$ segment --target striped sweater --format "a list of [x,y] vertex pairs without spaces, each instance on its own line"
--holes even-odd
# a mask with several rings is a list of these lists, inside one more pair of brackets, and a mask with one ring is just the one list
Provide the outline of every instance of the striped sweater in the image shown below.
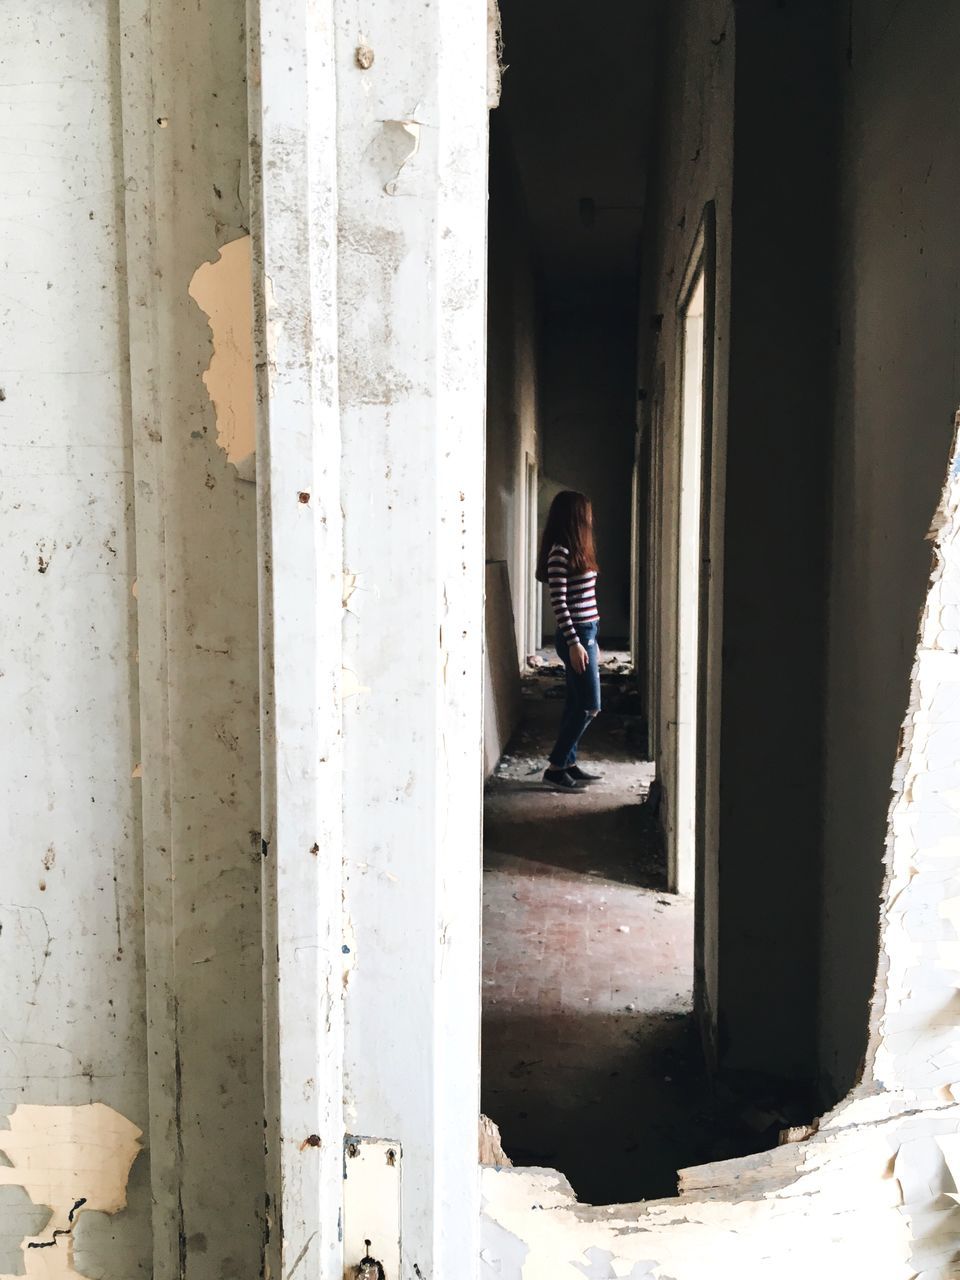
[[599,621],[596,599],[596,570],[573,575],[569,571],[569,550],[558,543],[551,547],[548,559],[548,579],[551,601],[559,629],[569,644],[578,642],[576,625]]

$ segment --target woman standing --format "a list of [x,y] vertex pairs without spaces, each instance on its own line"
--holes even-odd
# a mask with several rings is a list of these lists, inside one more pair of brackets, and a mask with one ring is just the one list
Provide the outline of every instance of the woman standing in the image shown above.
[[600,710],[600,687],[597,636],[599,617],[596,601],[597,564],[594,545],[591,501],[579,491],[562,491],[555,496],[550,508],[539,553],[536,577],[548,585],[557,624],[556,647],[566,672],[566,700],[558,735],[542,780],[556,789],[574,791],[597,778],[577,766],[577,749],[584,732]]

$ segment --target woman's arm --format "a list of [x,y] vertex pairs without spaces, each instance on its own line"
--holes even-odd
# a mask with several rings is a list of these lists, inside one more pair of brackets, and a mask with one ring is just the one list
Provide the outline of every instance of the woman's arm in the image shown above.
[[571,663],[576,674],[582,674],[588,664],[588,655],[581,643],[570,613],[567,595],[569,564],[569,553],[563,547],[555,546],[551,550],[548,562],[548,581],[552,604],[559,628],[568,643]]
[[570,646],[579,643],[579,638],[570,613],[567,597],[567,582],[569,570],[569,554],[565,548],[554,546],[550,552],[548,560],[548,582],[552,607],[556,618],[558,627]]

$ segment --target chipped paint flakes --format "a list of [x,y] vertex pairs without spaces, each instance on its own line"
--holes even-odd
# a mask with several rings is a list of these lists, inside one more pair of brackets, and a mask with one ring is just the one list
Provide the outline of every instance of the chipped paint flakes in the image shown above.
[[113,1215],[126,1207],[126,1191],[130,1170],[140,1150],[141,1130],[109,1106],[95,1103],[76,1106],[20,1104],[9,1117],[9,1130],[0,1130],[0,1149],[11,1162],[10,1167],[0,1167],[0,1185],[21,1185],[35,1205],[51,1207],[52,1214],[41,1234],[22,1241],[26,1274],[36,1280],[49,1280],[80,1275],[73,1266],[73,1231],[80,1213],[92,1210]]
[[419,154],[421,145],[421,133],[423,122],[415,119],[419,112],[419,103],[408,119],[384,121],[385,131],[401,131],[401,140],[396,143],[398,150],[403,154],[398,155],[396,174],[384,184],[384,192],[392,197],[406,192],[401,187],[400,180],[404,170]]
[[249,235],[223,245],[216,261],[201,264],[191,279],[188,292],[206,316],[211,330],[213,353],[203,380],[216,413],[217,442],[242,479],[255,479],[255,379],[253,345],[252,241]]

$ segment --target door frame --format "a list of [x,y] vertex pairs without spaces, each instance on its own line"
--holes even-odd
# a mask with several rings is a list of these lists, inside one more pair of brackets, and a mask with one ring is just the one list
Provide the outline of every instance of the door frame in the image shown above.
[[646,614],[646,690],[648,755],[651,760],[659,760],[664,737],[661,670],[663,649],[662,626],[662,582],[663,576],[662,545],[658,535],[663,528],[663,498],[664,484],[663,445],[664,441],[663,422],[666,375],[664,362],[657,355],[652,401],[649,413],[649,426],[645,434],[647,505],[646,522],[646,551],[647,579],[644,595]]
[[[704,357],[707,344],[705,233],[701,224],[689,253],[676,303],[676,397],[677,451],[675,547],[676,581],[673,647],[674,661],[675,734],[673,744],[673,814],[669,872],[672,891],[686,895],[694,892],[696,877],[696,817],[698,809],[698,768],[699,696],[701,680],[700,643],[704,465],[703,436],[706,394]],[[690,554],[695,558],[697,586],[688,580]],[[699,292],[701,312],[697,316],[690,309]],[[695,527],[697,542],[695,553],[687,544]],[[699,334],[690,329],[695,320],[699,320]],[[695,626],[696,633],[691,642],[690,629]],[[689,382],[691,376],[697,379],[696,387]]]
[[[716,904],[708,902],[707,888],[710,854],[716,862],[716,850],[707,849],[710,838],[708,816],[716,807],[719,766],[718,746],[713,740],[719,730],[711,717],[714,703],[712,683],[719,679],[716,618],[712,619],[712,594],[715,578],[713,559],[722,531],[714,530],[714,494],[716,490],[716,369],[717,305],[717,207],[710,201],[704,207],[677,299],[677,315],[679,321],[697,279],[703,274],[703,347],[700,377],[699,576],[696,603],[698,626],[694,699],[696,723],[694,739],[695,784],[691,799],[694,806],[694,866],[691,873],[694,896],[694,1007],[710,1071],[717,1067],[716,1013],[710,993],[716,990],[717,947],[709,944],[717,929]],[[678,326],[678,381],[682,381],[682,322]],[[680,582],[677,582],[677,615],[680,611]]]
[[523,651],[520,656],[521,670],[525,669],[527,656],[535,653],[541,647],[542,621],[542,593],[536,577],[536,566],[538,555],[538,514],[539,468],[536,456],[527,451],[524,456],[524,581],[523,604],[524,614],[521,625],[523,636]]
[[630,504],[631,521],[630,542],[630,578],[629,649],[631,663],[636,676],[645,669],[646,655],[643,641],[642,617],[644,610],[644,596],[643,581],[640,569],[644,554],[644,532],[641,508],[641,501],[645,479],[644,452],[646,444],[642,421],[638,413],[638,423],[635,429]]
[[[454,1275],[479,1254],[480,1190],[477,1139],[479,1093],[487,151],[492,15],[488,7],[416,0],[400,24],[388,5],[367,11],[362,50],[376,50],[376,74],[366,78],[349,14],[331,0],[251,0],[248,29],[258,427],[257,465],[261,618],[262,867],[266,1204],[262,1271],[337,1280],[361,1261],[349,1249],[369,1221],[392,1224],[379,1250],[401,1248],[403,1274]],[[386,1191],[356,1173],[375,1154]]]
[[[718,675],[715,628],[711,624],[711,588],[713,580],[715,429],[716,264],[716,214],[714,202],[706,203],[688,257],[677,301],[677,393],[679,440],[677,546],[676,647],[677,736],[674,745],[674,767],[679,775],[680,735],[679,700],[682,590],[680,580],[680,542],[683,528],[680,487],[683,470],[684,427],[683,406],[684,314],[700,277],[703,282],[703,306],[699,451],[698,581],[696,590],[697,634],[695,667],[696,689],[694,700],[695,726],[693,748],[694,759],[692,875],[686,876],[694,897],[694,1005],[710,1068],[716,1063],[716,1026],[707,992],[715,987],[706,970],[716,960],[708,954],[706,886],[708,870],[708,809],[717,785],[719,755],[712,738],[710,675]],[[672,828],[675,837],[669,853],[671,889],[677,890],[679,879],[677,840],[682,816],[677,807]]]

